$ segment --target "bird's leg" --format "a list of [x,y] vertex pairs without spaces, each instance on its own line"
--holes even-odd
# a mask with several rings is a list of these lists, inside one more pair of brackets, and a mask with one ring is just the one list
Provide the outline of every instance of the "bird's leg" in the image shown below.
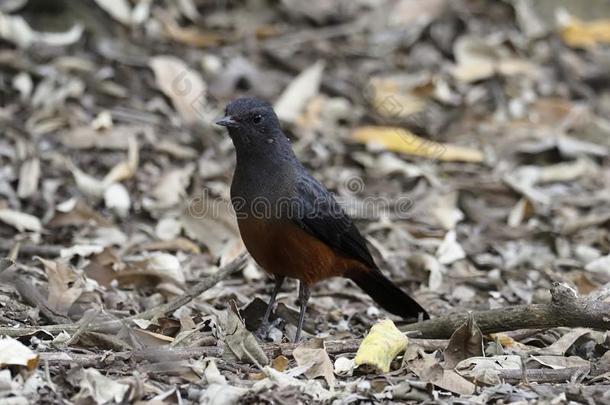
[[265,313],[263,317],[260,325],[256,332],[257,335],[262,338],[268,333],[269,325],[269,318],[271,313],[277,296],[283,284],[285,277],[283,276],[275,276],[275,285],[270,297],[270,299]]
[[295,343],[299,342],[301,332],[304,320],[307,304],[310,297],[310,292],[309,288],[303,281],[299,281],[299,299],[300,309],[298,325],[295,337]]

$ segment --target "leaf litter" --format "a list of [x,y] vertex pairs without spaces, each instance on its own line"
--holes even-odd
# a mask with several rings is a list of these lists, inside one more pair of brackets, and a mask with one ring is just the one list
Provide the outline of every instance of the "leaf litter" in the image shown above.
[[[260,342],[250,330],[262,314],[258,309],[245,310],[257,299],[268,299],[272,283],[253,261],[182,306],[166,313],[157,310],[206,277],[214,277],[243,251],[229,203],[233,150],[223,130],[212,125],[228,101],[246,93],[272,102],[302,162],[341,199],[369,241],[380,267],[436,317],[455,311],[460,313],[553,302],[549,290],[555,280],[571,284],[578,293],[605,301],[610,280],[609,193],[610,109],[608,41],[610,10],[604,0],[527,1],[419,2],[404,0],[314,2],[305,7],[293,1],[213,4],[199,0],[55,2],[48,8],[33,0],[0,3],[0,83],[0,248],[16,265],[0,266],[0,331],[0,383],[0,399],[27,402],[138,402],[215,403],[399,401],[416,402],[440,400],[487,402],[568,400],[586,403],[607,401],[608,333],[585,325],[486,333],[470,318],[445,341],[402,332],[402,321],[380,310],[358,288],[342,279],[316,285],[306,319],[307,342],[290,344],[298,314],[292,283],[280,292],[268,342]],[[15,330],[28,327],[28,333],[13,337]]]

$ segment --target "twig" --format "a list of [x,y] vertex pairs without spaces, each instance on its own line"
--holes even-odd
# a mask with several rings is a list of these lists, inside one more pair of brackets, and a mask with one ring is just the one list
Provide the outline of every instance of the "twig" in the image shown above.
[[[471,312],[480,329],[484,334],[523,329],[551,328],[556,327],[584,327],[602,330],[610,330],[610,304],[594,298],[580,298],[573,289],[565,285],[555,282],[550,290],[552,299],[550,304],[543,304],[521,305],[482,311]],[[422,338],[438,339],[449,338],[454,331],[468,319],[468,313],[452,313],[434,319],[399,327],[403,331],[419,331],[417,337]]]
[[583,376],[589,371],[589,367],[570,367],[562,369],[509,369],[500,371],[499,378],[508,382],[517,383],[522,381],[525,379],[528,384],[532,382],[545,383],[555,383],[568,382],[575,376],[579,375]]
[[[160,306],[123,319],[101,322],[89,325],[88,331],[103,332],[110,332],[118,330],[123,326],[125,322],[129,322],[135,319],[151,319],[157,316],[170,313],[185,305],[198,296],[215,285],[220,281],[228,277],[242,268],[245,264],[247,260],[247,254],[243,253],[235,259],[224,266],[212,275],[207,277],[197,284],[188,292],[178,297],[167,303]],[[77,331],[80,327],[80,323],[66,324],[48,325],[33,327],[0,327],[0,335],[15,337],[30,335],[38,331],[43,330],[51,334],[58,333],[65,331],[70,333]]]
[[[19,248],[19,254],[26,257],[38,256],[45,257],[55,257],[59,256],[62,249],[64,249],[64,246],[58,245],[44,245],[26,244],[22,243]],[[0,251],[6,252],[10,252],[14,246],[14,242],[10,240],[0,240]]]

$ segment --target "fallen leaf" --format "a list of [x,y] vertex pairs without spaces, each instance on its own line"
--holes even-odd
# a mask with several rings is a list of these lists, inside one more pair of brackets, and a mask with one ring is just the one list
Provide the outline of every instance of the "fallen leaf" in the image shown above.
[[399,331],[391,320],[386,319],[376,323],[362,342],[359,347],[354,361],[357,366],[365,364],[373,367],[379,370],[383,373],[389,372],[391,363],[398,354],[406,349],[408,342],[408,338]]
[[19,178],[19,182],[17,191],[17,195],[21,198],[27,198],[34,194],[37,190],[40,176],[40,163],[38,158],[32,158],[23,162],[20,169]]
[[444,352],[445,366],[446,369],[452,369],[462,360],[472,357],[483,356],[483,336],[474,319],[472,313],[469,313],[468,319],[452,334],[447,347]]
[[155,13],[159,18],[168,37],[174,41],[195,47],[208,47],[217,46],[222,43],[224,39],[223,36],[213,32],[202,32],[197,26],[189,27],[182,27],[168,14],[164,12]]
[[610,43],[610,19],[600,19],[589,21],[582,21],[574,17],[570,17],[568,21],[560,30],[560,36],[567,45],[576,48],[592,48],[600,44],[606,44]]
[[33,370],[37,367],[39,358],[38,354],[37,354],[17,340],[9,337],[0,338],[0,369],[9,366],[21,366],[25,367],[29,370]]
[[32,215],[9,209],[0,209],[0,221],[12,226],[21,232],[26,231],[38,232],[42,231],[42,225],[39,219]]
[[443,389],[462,395],[470,395],[475,392],[476,386],[472,383],[464,378],[453,370],[443,369],[438,360],[435,353],[429,354],[421,353],[422,357],[408,363],[411,370],[422,380],[426,382],[431,383]]
[[206,98],[207,88],[205,83],[199,74],[187,66],[184,62],[177,58],[172,56],[156,56],[151,59],[149,64],[155,75],[157,86],[163,93],[171,99],[175,109],[181,116],[185,124],[193,124],[205,117]]
[[126,0],[95,0],[98,6],[108,13],[111,17],[120,22],[128,26],[131,22],[131,15],[132,11],[129,2]]
[[530,359],[544,366],[554,369],[577,368],[582,368],[586,370],[590,370],[591,364],[589,361],[577,356],[566,357],[562,355],[558,356],[548,355],[540,355],[536,356],[531,356]]
[[444,229],[449,230],[453,230],[459,222],[464,219],[464,214],[457,206],[458,199],[459,195],[457,191],[453,191],[446,194],[438,195],[433,199],[432,204],[429,210],[430,214],[437,220]]
[[152,278],[155,282],[164,281],[168,281],[182,287],[186,281],[183,272],[182,267],[177,257],[171,254],[158,252],[151,252],[140,256],[125,259],[126,268],[116,273],[116,278],[122,284],[140,283],[144,280],[148,280]]
[[274,109],[278,117],[282,120],[288,122],[294,122],[303,111],[308,101],[318,93],[324,68],[324,62],[318,61],[303,71],[288,85],[274,105]]
[[507,355],[505,356],[477,357],[471,357],[460,362],[455,366],[455,370],[462,376],[486,384],[493,385],[501,383],[500,374],[502,370],[522,370],[522,360],[520,355]]
[[265,366],[262,371],[268,377],[254,384],[253,389],[256,391],[260,391],[279,388],[294,387],[300,391],[305,392],[312,397],[314,401],[324,403],[330,400],[334,396],[333,392],[325,389],[319,381],[313,380],[302,381],[297,379],[286,373],[282,373],[268,366]]
[[459,81],[463,83],[469,83],[489,78],[496,74],[500,74],[505,76],[524,75],[531,77],[537,77],[539,74],[539,68],[534,64],[528,61],[517,57],[510,54],[509,50],[499,44],[492,43],[485,38],[468,35],[463,35],[456,40],[454,44],[454,53],[457,64],[452,70],[453,76]]
[[354,359],[350,359],[346,357],[339,357],[335,360],[334,367],[334,371],[337,375],[342,376],[351,376],[356,366]]
[[355,129],[352,133],[352,139],[357,142],[381,148],[414,156],[418,156],[445,161],[458,161],[479,163],[483,161],[483,154],[478,150],[465,147],[439,143],[420,137],[405,129],[396,127],[363,126]]
[[195,169],[195,164],[188,164],[181,168],[174,168],[165,172],[157,182],[151,193],[151,198],[144,199],[144,205],[147,210],[165,210],[176,206],[185,200],[186,192],[186,188],[191,181],[191,177]]
[[229,348],[231,353],[241,361],[257,364],[261,366],[269,364],[268,359],[254,335],[247,330],[243,322],[237,313],[237,309],[232,301],[230,307],[227,311],[227,315],[226,324],[224,328],[225,334],[225,342]]
[[280,372],[283,372],[287,369],[289,364],[289,360],[286,356],[280,355],[272,360],[271,367]]
[[439,263],[446,265],[450,264],[454,262],[462,259],[466,257],[465,252],[462,247],[457,241],[457,237],[456,232],[452,230],[446,233],[444,238],[442,242],[439,246],[436,253]]
[[245,388],[237,387],[224,384],[217,384],[215,383],[208,386],[199,399],[199,403],[209,405],[236,405],[240,403],[240,398],[249,391]]
[[547,347],[539,350],[545,354],[550,354],[554,355],[563,356],[577,340],[583,336],[592,332],[592,330],[587,328],[576,328],[571,330],[563,335],[556,341]]
[[227,383],[226,378],[220,374],[215,362],[212,358],[208,362],[204,372],[205,377],[208,384],[215,384],[226,385]]
[[114,183],[108,186],[104,192],[104,202],[106,207],[117,214],[120,217],[126,217],[129,212],[131,205],[131,199],[127,190],[125,186],[120,183]]
[[298,366],[306,368],[304,373],[307,378],[311,379],[322,376],[326,381],[329,387],[333,387],[335,383],[335,377],[333,373],[333,365],[325,349],[323,340],[319,338],[313,338],[301,344],[294,349],[293,354]]
[[79,24],[74,25],[70,30],[63,32],[56,32],[50,33],[34,31],[29,25],[24,18],[18,15],[9,15],[0,12],[0,37],[15,44],[21,48],[27,48],[34,44],[38,44],[50,46],[63,46],[70,45],[80,40],[83,32],[83,27]]
[[64,262],[59,260],[55,261],[45,259],[38,257],[37,258],[43,265],[47,274],[48,280],[48,305],[55,310],[58,314],[67,315],[74,302],[78,300],[84,290],[85,285],[85,281],[82,276],[77,273],[71,266]]
[[129,389],[129,385],[125,384],[119,383],[101,374],[99,371],[92,368],[84,368],[76,371],[68,376],[68,379],[74,387],[80,387],[79,391],[71,400],[75,402],[83,401],[89,398],[98,404],[105,404],[111,402],[118,403],[122,403]]

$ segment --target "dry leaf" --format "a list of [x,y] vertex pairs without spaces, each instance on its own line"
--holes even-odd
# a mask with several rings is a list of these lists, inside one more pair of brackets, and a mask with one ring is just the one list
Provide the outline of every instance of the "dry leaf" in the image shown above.
[[26,231],[40,232],[42,229],[42,225],[39,219],[32,215],[9,209],[0,209],[0,221],[12,226],[21,232]]
[[589,361],[577,356],[573,356],[565,357],[563,355],[559,356],[549,355],[540,355],[536,356],[531,356],[530,359],[540,364],[555,370],[559,369],[572,368],[581,368],[588,371],[591,367],[591,363]]
[[76,371],[68,376],[68,379],[74,387],[80,387],[80,391],[70,400],[77,402],[83,401],[89,398],[93,400],[96,404],[105,404],[110,402],[117,403],[122,403],[129,389],[129,385],[116,382],[109,378],[103,375],[97,370],[90,368],[85,368]]
[[444,352],[445,364],[445,369],[452,369],[461,361],[470,357],[483,356],[483,336],[474,319],[471,313],[465,323],[457,329],[452,335],[447,347]]
[[592,48],[599,44],[606,44],[610,43],[610,19],[601,19],[589,21],[582,21],[572,16],[567,23],[560,30],[560,35],[564,42],[569,46],[577,48]]
[[454,52],[457,64],[453,69],[452,73],[455,78],[463,83],[469,83],[488,78],[496,74],[500,74],[506,76],[510,76],[520,74],[535,77],[539,74],[539,68],[535,65],[526,60],[515,57],[510,54],[508,49],[498,44],[491,43],[485,39],[476,36],[464,35],[457,39],[454,44]]
[[158,88],[167,96],[171,99],[175,109],[181,116],[185,124],[193,124],[205,118],[206,97],[207,87],[199,74],[187,66],[184,62],[177,58],[172,56],[156,56],[151,59],[149,64],[155,75]]
[[173,207],[184,201],[186,193],[186,188],[191,181],[191,177],[195,169],[195,164],[188,164],[181,168],[176,168],[166,171],[159,180],[157,180],[156,185],[151,193],[152,199],[144,199],[144,205],[147,210],[164,210]]
[[127,0],[95,0],[98,6],[108,13],[112,17],[116,20],[128,26],[131,22],[131,6]]
[[254,335],[247,330],[243,322],[238,315],[233,302],[227,312],[226,324],[224,329],[225,333],[225,341],[231,353],[241,361],[257,364],[261,366],[269,364],[268,359]]
[[176,256],[167,253],[155,252],[151,252],[142,256],[126,259],[126,263],[127,267],[116,274],[116,278],[122,284],[140,283],[144,280],[149,280],[152,278],[154,282],[167,281],[180,286],[184,286],[185,280],[181,264]]
[[122,184],[118,183],[112,183],[104,192],[104,202],[106,207],[121,217],[126,217],[129,212],[131,205],[131,200],[128,192],[126,188]]
[[464,378],[453,370],[443,369],[436,357],[436,352],[431,354],[421,353],[422,357],[413,361],[409,362],[409,368],[422,380],[433,384],[443,389],[462,395],[470,395],[475,392],[476,386],[472,383]]
[[385,319],[375,324],[362,342],[358,350],[354,360],[355,364],[359,366],[364,364],[372,366],[384,373],[389,372],[391,363],[397,355],[406,349],[408,342],[408,338],[399,331],[391,320]]
[[40,174],[40,163],[38,158],[32,158],[25,161],[21,166],[19,176],[19,181],[17,193],[20,198],[27,198],[34,194],[37,191]]
[[39,357],[37,354],[17,340],[9,337],[0,338],[0,369],[9,366],[23,366],[30,370],[37,368]]
[[35,43],[50,46],[64,46],[72,44],[76,42],[81,38],[83,31],[83,27],[79,24],[74,25],[70,30],[63,32],[44,33],[35,31],[31,28],[23,17],[16,15],[9,15],[0,12],[0,37],[8,41],[13,43],[22,48],[27,48]]
[[475,149],[447,144],[438,143],[418,136],[405,129],[396,127],[387,127],[365,126],[354,129],[351,138],[357,142],[409,155],[418,156],[445,161],[458,161],[479,163],[483,161],[483,154],[479,151]]
[[66,315],[73,304],[81,295],[84,290],[85,284],[83,277],[76,273],[74,269],[66,263],[62,261],[56,261],[48,260],[36,257],[44,266],[48,279],[48,306],[53,309],[59,314]]
[[311,98],[318,94],[319,89],[324,68],[324,64],[321,60],[314,64],[303,71],[288,85],[274,105],[274,109],[277,115],[281,120],[289,122],[294,122],[304,110],[307,103]]
[[333,365],[325,349],[323,340],[319,338],[313,338],[301,344],[294,349],[293,355],[299,367],[307,367],[304,373],[307,378],[311,379],[322,376],[326,381],[330,387],[333,387],[335,382],[335,377],[333,373]]
[[460,362],[455,366],[455,370],[462,376],[486,384],[492,385],[501,383],[500,374],[502,370],[522,370],[522,360],[520,355],[508,355],[506,356],[476,357],[471,357]]
[[456,231],[452,230],[447,232],[442,242],[439,246],[436,253],[439,263],[446,265],[448,265],[458,260],[460,260],[466,257],[465,251],[462,247],[457,241]]

